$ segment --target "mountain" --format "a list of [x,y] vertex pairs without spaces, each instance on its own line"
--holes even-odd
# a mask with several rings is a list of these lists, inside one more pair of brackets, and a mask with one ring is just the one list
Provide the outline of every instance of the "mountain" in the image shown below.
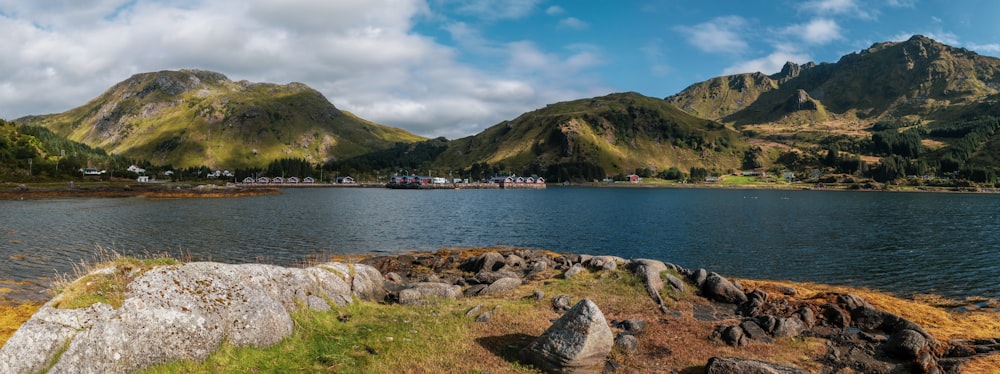
[[877,43],[859,53],[846,54],[836,63],[798,65],[790,62],[777,74],[748,73],[715,78],[690,86],[665,100],[694,115],[737,125],[776,123],[822,122],[832,120],[853,121],[858,120],[871,124],[879,120],[911,116],[927,119],[953,118],[955,113],[964,111],[971,104],[980,102],[1000,92],[1000,59],[979,55],[963,48],[950,47],[923,36],[916,35],[906,41]]
[[258,167],[280,158],[301,158],[314,163],[348,157],[391,146],[398,142],[413,142],[425,139],[402,130],[373,123],[336,108],[319,92],[301,83],[283,85],[232,81],[223,74],[199,70],[181,70],[137,74],[117,84],[86,104],[63,113],[19,118],[16,123],[43,126],[62,136],[109,152],[177,167],[204,166],[223,168]]
[[560,167],[588,165],[599,167],[609,174],[634,172],[638,167],[662,171],[675,166],[685,171],[694,166],[722,170],[738,168],[745,145],[738,132],[717,122],[698,118],[678,109],[664,100],[629,92],[553,104],[490,127],[477,135],[451,141],[446,149],[437,159],[438,164],[461,168],[476,163],[484,162],[504,167],[519,174],[552,172]]

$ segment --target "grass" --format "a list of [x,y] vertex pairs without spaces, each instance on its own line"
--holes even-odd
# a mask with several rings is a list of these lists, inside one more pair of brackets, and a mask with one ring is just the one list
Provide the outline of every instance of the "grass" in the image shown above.
[[79,264],[74,266],[74,276],[64,275],[58,277],[54,283],[54,291],[58,294],[51,302],[52,307],[68,309],[85,308],[97,303],[105,303],[117,308],[121,306],[125,297],[125,288],[134,279],[151,269],[159,266],[179,264],[180,262],[163,254],[141,259],[133,257],[124,256],[112,250],[108,250],[102,247],[97,247],[97,261],[91,262],[83,261]]
[[[739,320],[701,321],[693,317],[694,306],[710,304],[699,296],[666,290],[661,295],[668,302],[671,315],[660,314],[639,279],[624,269],[609,272],[583,272],[567,280],[551,269],[551,278],[523,285],[512,291],[489,296],[454,300],[439,300],[429,305],[411,306],[391,305],[361,301],[326,312],[294,311],[294,335],[269,348],[236,347],[226,342],[204,362],[180,361],[149,368],[146,373],[338,372],[343,373],[395,372],[406,373],[457,372],[468,373],[532,373],[537,371],[516,361],[517,352],[545,331],[559,315],[551,309],[551,299],[558,295],[568,295],[572,304],[588,297],[598,305],[608,321],[636,318],[646,321],[646,330],[639,335],[639,350],[631,354],[613,351],[612,357],[626,366],[628,372],[665,372],[700,373],[711,356],[739,356],[792,365],[812,373],[822,370],[816,360],[826,352],[825,341],[813,338],[781,338],[770,344],[753,342],[738,349],[707,339],[719,324],[736,324]],[[786,297],[780,287],[795,287],[798,299],[820,302],[831,293],[855,293],[878,308],[914,321],[943,342],[958,338],[1000,338],[1000,319],[996,312],[954,312],[947,310],[963,302],[921,295],[911,300],[872,290],[818,284],[760,280],[739,280],[745,287],[766,290],[773,299]],[[138,260],[111,254],[107,265],[86,267],[91,270],[115,266],[108,276],[86,275],[63,288],[78,294],[76,298],[62,297],[65,305],[83,305],[100,299],[113,304],[119,283],[158,264],[175,263],[164,259]],[[15,307],[2,307],[0,339],[5,340],[38,306],[24,305]],[[967,372],[989,372],[1000,363],[1000,355],[975,359],[962,368]],[[483,311],[494,311],[489,323],[477,322],[465,313],[480,303]],[[466,257],[491,250],[483,248],[468,250],[441,250],[437,255]],[[546,295],[538,302],[529,296],[537,289]]]

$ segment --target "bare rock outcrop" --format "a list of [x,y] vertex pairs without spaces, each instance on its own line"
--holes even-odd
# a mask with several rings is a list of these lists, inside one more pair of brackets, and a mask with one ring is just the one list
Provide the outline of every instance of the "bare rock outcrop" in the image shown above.
[[603,314],[595,303],[588,299],[583,299],[571,308],[537,339],[519,352],[521,360],[547,372],[570,372],[577,373],[600,372],[614,344],[614,336]]
[[294,326],[288,312],[311,305],[319,307],[317,298],[328,304],[345,305],[355,297],[366,298],[377,295],[382,287],[381,277],[372,279],[366,275],[373,270],[364,265],[348,265],[333,263],[303,269],[257,264],[234,265],[206,262],[158,267],[142,274],[127,285],[125,299],[120,309],[101,303],[82,309],[56,309],[58,297],[44,306],[16,332],[0,351],[0,373],[38,372],[55,359],[49,373],[104,372],[130,372],[157,364],[183,359],[202,360],[215,351],[224,340],[238,346],[267,347],[291,335]]

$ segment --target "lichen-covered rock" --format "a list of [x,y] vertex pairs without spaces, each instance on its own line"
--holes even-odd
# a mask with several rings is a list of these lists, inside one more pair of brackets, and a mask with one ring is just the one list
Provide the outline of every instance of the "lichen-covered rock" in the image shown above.
[[563,274],[564,278],[568,279],[586,270],[582,265],[578,264],[575,264]]
[[764,361],[735,357],[711,357],[706,366],[706,374],[805,374],[806,372],[797,368]]
[[713,300],[733,304],[742,304],[748,300],[746,294],[735,285],[725,278],[715,273],[710,273],[706,279],[702,288],[704,296]]
[[[341,272],[345,265],[332,263],[306,269],[257,264],[234,265],[206,262],[198,262],[181,265],[164,266],[149,271],[133,280],[126,288],[125,300],[120,308],[114,309],[105,304],[95,304],[85,309],[68,310],[52,308],[56,299],[45,306],[16,333],[0,351],[0,373],[38,372],[56,356],[58,350],[65,348],[49,373],[104,372],[129,372],[161,363],[183,359],[201,360],[216,350],[224,340],[238,346],[266,347],[291,335],[293,324],[288,312],[303,306],[320,308],[331,303],[343,305],[351,301],[353,296],[349,273]],[[367,266],[361,265],[357,270],[368,273]]]
[[512,290],[522,285],[521,279],[517,278],[507,277],[509,278],[502,278],[497,280],[481,291],[479,295],[488,295]]
[[452,285],[441,283],[422,282],[411,284],[399,292],[399,303],[403,305],[411,305],[424,303],[433,298],[452,299],[456,299],[463,295],[462,291],[460,286]]
[[543,370],[551,372],[572,372],[576,373],[599,372],[602,367],[614,344],[614,336],[602,312],[590,299],[583,299],[571,308],[537,339],[519,352],[521,360]]

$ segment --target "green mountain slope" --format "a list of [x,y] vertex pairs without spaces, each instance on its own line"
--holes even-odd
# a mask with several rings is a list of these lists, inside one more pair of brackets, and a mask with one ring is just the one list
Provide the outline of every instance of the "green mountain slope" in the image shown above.
[[637,168],[660,170],[677,167],[685,171],[692,167],[725,170],[739,167],[739,160],[745,145],[737,132],[716,122],[697,118],[678,109],[663,100],[634,93],[618,93],[605,96],[553,104],[491,127],[477,135],[451,141],[446,151],[438,157],[437,163],[455,167],[465,167],[471,164],[483,162],[500,165],[513,172],[542,171],[570,163],[587,163],[601,167],[609,174],[633,172]]
[[114,86],[85,105],[59,114],[21,118],[16,122],[43,126],[70,139],[117,153],[157,163],[183,167],[203,165],[220,168],[259,167],[279,158],[299,158],[318,163],[331,159],[347,157],[390,146],[397,142],[412,142],[424,139],[403,130],[375,124],[335,108],[322,94],[301,83],[282,85],[241,81],[235,82],[218,73],[196,70],[182,70],[137,74]]

